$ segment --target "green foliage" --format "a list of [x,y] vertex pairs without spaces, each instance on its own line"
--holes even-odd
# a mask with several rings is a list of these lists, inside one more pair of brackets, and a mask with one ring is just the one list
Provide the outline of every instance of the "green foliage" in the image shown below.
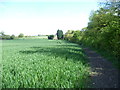
[[4,32],[0,32],[0,39],[5,40],[15,39],[15,35],[10,35],[12,36],[8,35],[4,35],[6,34]]
[[21,33],[17,36],[20,38],[24,37],[24,35],[25,34]]
[[80,41],[82,37],[82,34],[85,29],[84,27],[83,31],[77,30],[78,31],[68,30],[65,34],[65,40],[69,40],[68,41],[76,43],[81,44],[81,41]]
[[15,39],[15,35],[11,35],[10,38],[11,39]]
[[120,40],[120,32],[119,32],[120,30],[119,25],[120,17],[116,15],[115,16],[115,12],[111,10],[101,8],[101,9],[95,12],[92,16],[92,18],[88,25],[88,29],[85,33],[84,37],[82,39],[83,42],[87,45],[94,47],[94,48],[99,49],[103,51],[112,52],[113,57],[117,57],[116,59],[117,61],[120,57],[119,50],[120,52],[120,42],[119,44]]
[[[119,24],[120,20],[120,13],[119,9],[120,1],[119,3],[117,2],[112,2],[108,0],[107,4],[106,2],[105,5],[105,6],[100,8],[100,9],[96,11],[92,11],[91,15],[90,13],[90,18],[89,18],[90,20],[87,27],[82,29],[80,33],[80,31],[74,31],[74,33],[70,33],[70,31],[68,31],[65,35],[66,40],[77,43],[81,44],[81,43],[85,45],[89,46],[101,51],[109,52],[111,53],[107,53],[113,56],[114,58],[115,56],[114,62],[117,62],[117,60],[120,60],[120,53],[119,55],[120,49],[120,22]],[[71,38],[70,36],[71,34]]]
[[73,38],[74,32],[73,30],[68,30],[65,34],[64,39],[70,41],[71,41],[72,36]]
[[[2,61],[3,66],[2,79],[2,88],[78,88],[76,87],[81,88],[85,87],[86,82],[85,82],[88,78],[89,72],[89,68],[83,52],[79,45],[71,43],[66,42],[61,40],[60,39],[58,44],[58,40],[54,40],[36,39],[26,39],[24,40],[3,41],[3,52],[2,57],[4,57]],[[11,51],[12,49],[12,53]]]
[[54,37],[54,35],[50,35],[49,34],[48,39],[53,39]]
[[58,29],[57,32],[57,38],[59,39],[63,39],[63,31]]
[[10,38],[11,40],[10,35],[3,35],[2,38],[4,40],[10,40]]
[[101,9],[95,12],[91,17],[92,17],[91,20],[88,25],[88,29],[89,30],[85,31],[85,33],[82,39],[83,43],[85,41],[86,44],[94,47],[100,49],[113,52],[114,55],[118,55],[118,53],[117,49],[119,45],[120,38],[119,34],[120,35],[119,21],[120,19],[118,16],[116,16],[114,12],[111,12],[111,10],[107,10],[102,8]]
[[81,31],[77,30],[79,31],[74,31],[73,37],[71,39],[72,43],[73,42],[79,43],[81,38]]

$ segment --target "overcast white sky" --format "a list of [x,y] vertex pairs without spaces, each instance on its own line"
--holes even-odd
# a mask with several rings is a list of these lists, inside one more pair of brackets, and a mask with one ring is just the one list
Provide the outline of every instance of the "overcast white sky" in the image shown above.
[[96,10],[98,5],[97,2],[99,0],[0,0],[0,31],[4,31],[6,35],[7,34],[11,35],[13,34],[18,35],[19,33],[23,33],[26,35],[32,35],[45,34],[43,35],[50,34],[56,34],[56,32],[58,29],[63,30],[64,34],[67,30],[80,30],[85,27],[86,27],[89,20],[89,17],[91,10]]

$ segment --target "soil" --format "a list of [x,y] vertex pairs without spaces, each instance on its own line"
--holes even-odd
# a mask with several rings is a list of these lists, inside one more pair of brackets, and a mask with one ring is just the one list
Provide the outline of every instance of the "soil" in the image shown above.
[[120,88],[119,85],[120,85],[119,80],[120,80],[118,76],[119,76],[118,73],[119,75],[119,70],[113,66],[113,64],[109,61],[105,59],[98,54],[94,51],[92,51],[92,50],[88,48],[84,48],[85,53],[87,56],[89,60],[89,65],[90,63],[92,74],[91,72],[90,78],[91,82],[90,80],[91,83],[87,86],[89,87],[92,88],[90,87],[95,88]]

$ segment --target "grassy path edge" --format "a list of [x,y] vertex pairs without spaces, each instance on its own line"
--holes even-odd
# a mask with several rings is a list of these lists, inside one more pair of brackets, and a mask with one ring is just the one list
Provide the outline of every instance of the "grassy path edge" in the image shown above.
[[91,81],[89,86],[87,87],[91,87],[92,86],[94,88],[117,88],[119,87],[119,83],[118,79],[119,81],[118,74],[119,70],[114,67],[111,62],[108,61],[102,57],[94,51],[88,48],[86,48],[84,47],[83,49],[89,60],[89,61],[91,68],[92,74],[91,72],[91,77],[90,77],[92,81]]

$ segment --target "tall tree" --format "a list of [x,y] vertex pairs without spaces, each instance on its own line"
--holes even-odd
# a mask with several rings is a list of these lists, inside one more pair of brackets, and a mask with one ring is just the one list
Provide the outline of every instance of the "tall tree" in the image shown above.
[[24,37],[24,35],[25,34],[21,33],[17,36],[20,38]]
[[14,34],[10,36],[10,39],[15,39],[15,35]]
[[1,31],[0,34],[2,36],[4,36],[5,35],[3,31]]
[[104,9],[108,9],[115,13],[119,16],[120,16],[120,0],[104,0],[99,2],[100,7],[103,7]]
[[57,32],[57,38],[59,39],[63,39],[63,31],[58,29]]

